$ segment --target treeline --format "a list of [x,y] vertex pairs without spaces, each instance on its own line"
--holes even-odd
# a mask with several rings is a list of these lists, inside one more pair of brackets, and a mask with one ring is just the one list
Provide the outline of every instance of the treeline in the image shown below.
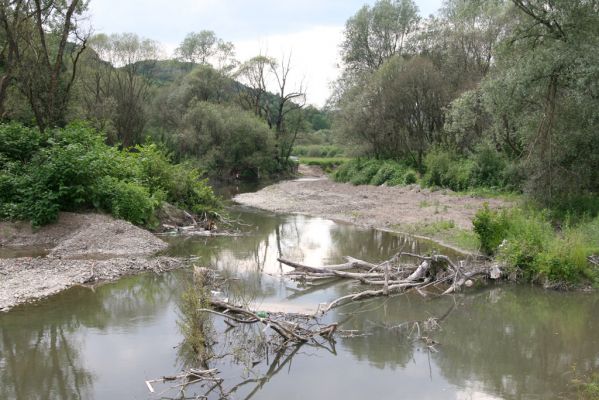
[[233,45],[219,38],[211,31],[192,32],[185,37],[176,51],[176,59],[165,59],[158,42],[128,33],[91,35],[83,23],[88,3],[80,0],[40,2],[25,0],[0,4],[0,41],[3,47],[0,56],[0,116],[3,122],[17,121],[29,126],[37,126],[43,133],[46,129],[63,128],[73,121],[86,120],[89,126],[105,133],[107,144],[124,148],[151,142],[164,145],[176,161],[190,161],[203,170],[204,175],[220,179],[257,179],[287,174],[291,168],[289,157],[296,139],[305,134],[330,127],[327,115],[313,107],[305,107],[305,89],[293,82],[292,60],[288,57],[279,61],[261,54],[242,63],[236,60]]
[[342,49],[343,71],[330,104],[335,111],[334,129],[345,141],[351,142],[361,155],[381,159],[392,159],[421,173],[430,184],[462,190],[475,186],[488,186],[526,192],[545,205],[565,204],[574,198],[595,196],[599,183],[599,99],[597,92],[599,52],[593,51],[599,44],[599,1],[490,0],[478,1],[446,0],[439,15],[421,19],[413,0],[379,0],[372,6],[365,6],[347,21]]

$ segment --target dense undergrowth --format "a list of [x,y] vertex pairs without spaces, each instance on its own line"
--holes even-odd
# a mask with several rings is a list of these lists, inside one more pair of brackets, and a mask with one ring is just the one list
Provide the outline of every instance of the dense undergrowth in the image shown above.
[[341,147],[334,145],[327,145],[311,144],[309,145],[297,145],[293,147],[292,155],[300,157],[310,157],[325,158],[340,157],[344,156],[344,151]]
[[427,154],[424,161],[424,170],[420,174],[412,167],[406,164],[391,160],[384,160],[357,158],[346,163],[336,170],[333,176],[334,180],[340,182],[349,182],[356,185],[364,184],[393,186],[419,183],[423,186],[451,189],[455,191],[463,191],[482,188],[498,191],[509,191],[518,190],[522,181],[507,161],[496,152],[491,149],[482,147],[479,151],[470,158],[462,157],[451,151],[440,149],[434,149]]
[[416,171],[404,165],[392,160],[382,160],[357,158],[349,161],[341,165],[332,175],[333,179],[338,182],[349,182],[355,185],[365,185],[363,184],[395,186],[416,183],[418,180]]
[[206,182],[200,179],[200,171],[185,164],[172,164],[167,154],[155,145],[139,146],[126,150],[106,145],[104,135],[82,123],[75,123],[63,128],[43,131],[14,123],[0,125],[0,219],[13,219],[30,220],[35,227],[55,221],[59,211],[72,211],[90,209],[99,209],[136,224],[150,226],[156,223],[155,212],[164,200],[198,214],[211,214],[220,208],[220,202]]

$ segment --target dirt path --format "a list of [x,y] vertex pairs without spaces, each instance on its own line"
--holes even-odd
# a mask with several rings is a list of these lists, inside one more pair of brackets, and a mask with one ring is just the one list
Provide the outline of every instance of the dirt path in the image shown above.
[[[6,311],[16,305],[37,300],[78,284],[112,280],[124,275],[150,270],[158,272],[179,267],[183,264],[182,260],[165,257],[152,257],[155,253],[166,248],[167,244],[151,233],[122,220],[116,220],[107,215],[91,213],[87,214],[61,213],[57,222],[37,230],[32,230],[28,223],[22,222],[12,223],[0,221],[0,311]],[[42,257],[22,257],[28,254]]]
[[415,233],[413,227],[437,224],[444,221],[455,228],[468,231],[472,229],[472,219],[478,209],[486,202],[492,208],[507,207],[509,203],[496,199],[482,199],[469,196],[461,196],[446,190],[432,192],[427,189],[422,189],[417,185],[402,187],[379,187],[367,185],[359,186],[334,182],[326,178],[314,180],[302,179],[282,182],[265,188],[257,192],[241,194],[233,199],[240,204],[280,213],[297,213],[354,223],[359,225],[401,232]]

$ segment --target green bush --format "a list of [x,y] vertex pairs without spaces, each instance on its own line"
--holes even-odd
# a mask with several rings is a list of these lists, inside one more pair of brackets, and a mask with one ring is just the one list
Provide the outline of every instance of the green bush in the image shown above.
[[365,160],[357,158],[359,159],[353,159],[346,163],[340,166],[334,173],[332,177],[335,181],[340,182],[349,182],[351,178],[361,171],[361,167]]
[[350,178],[350,182],[354,185],[362,185],[369,184],[372,179],[376,174],[381,166],[381,162],[377,160],[367,160],[362,164],[357,173]]
[[[104,144],[104,136],[83,124],[79,123],[50,131],[43,137],[34,130],[14,124],[0,126],[0,138],[3,144],[9,144],[0,155],[0,219],[28,219],[36,227],[56,220],[59,211],[73,211],[91,208],[99,208],[137,224],[150,224],[154,210],[161,201],[167,200],[195,212],[206,213],[220,209],[220,202],[205,181],[201,180],[199,171],[188,165],[173,165],[165,153],[153,145],[122,151]],[[30,145],[19,141],[18,129],[23,130],[23,137],[33,140]]]
[[332,145],[297,145],[293,147],[292,155],[300,157],[309,156],[307,157],[329,158],[339,157],[344,154],[344,150],[339,147]]
[[506,237],[508,228],[506,218],[506,214],[498,211],[490,210],[488,204],[485,203],[482,209],[478,210],[472,222],[474,227],[474,232],[478,235],[481,245],[481,250],[488,255],[494,254],[498,247]]
[[417,182],[417,174],[415,171],[411,170],[410,170],[406,172],[404,176],[404,184],[407,185],[413,184]]
[[370,185],[376,185],[378,186],[388,182],[390,180],[395,176],[403,172],[401,168],[399,168],[397,163],[391,162],[385,162],[380,165],[378,170],[375,174],[370,181]]
[[417,176],[416,172],[397,162],[390,160],[385,161],[372,159],[353,159],[337,169],[333,175],[334,180],[340,182],[350,182],[357,185],[361,184],[382,185],[394,186],[415,183],[417,182]]
[[37,128],[29,128],[17,123],[9,123],[5,124],[0,124],[0,168],[2,165],[2,157],[5,160],[14,160],[23,162],[28,161],[31,157],[39,148],[42,143],[43,136]]
[[560,231],[555,231],[549,218],[549,212],[532,209],[515,209],[507,211],[491,211],[486,204],[476,215],[473,221],[474,229],[479,238],[482,250],[489,254],[493,254],[510,269],[527,280],[535,282],[574,283],[585,281],[598,282],[599,271],[589,263],[588,256],[599,253],[599,218],[580,223],[574,227],[566,226]]
[[156,208],[160,205],[163,199],[160,192],[151,195],[148,189],[140,184],[135,182],[126,182],[113,177],[105,176],[100,179],[96,184],[94,188],[94,202],[97,208],[108,211],[117,218],[124,219],[138,225],[151,225]]
[[494,148],[489,144],[483,144],[478,146],[472,157],[473,163],[471,173],[471,182],[473,186],[484,187],[504,187],[504,172],[507,163],[503,156]]
[[471,186],[472,174],[474,163],[470,160],[458,157],[455,153],[446,150],[438,149],[433,149],[426,156],[425,161],[426,173],[423,180],[427,186],[435,186],[449,188],[456,191],[466,190]]

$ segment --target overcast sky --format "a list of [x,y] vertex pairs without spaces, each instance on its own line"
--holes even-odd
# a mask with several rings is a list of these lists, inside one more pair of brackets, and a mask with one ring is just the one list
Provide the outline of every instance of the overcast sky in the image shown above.
[[[235,44],[237,59],[244,61],[261,52],[276,58],[292,54],[294,80],[303,79],[307,86],[308,102],[321,106],[329,96],[329,83],[338,76],[339,47],[345,22],[364,4],[374,4],[374,0],[166,0],[91,0],[90,5],[91,22],[96,33],[116,33],[131,32],[160,42],[166,55],[170,55],[187,33],[206,29],[214,31],[218,37]],[[423,17],[436,12],[441,6],[443,0],[415,0]]]

